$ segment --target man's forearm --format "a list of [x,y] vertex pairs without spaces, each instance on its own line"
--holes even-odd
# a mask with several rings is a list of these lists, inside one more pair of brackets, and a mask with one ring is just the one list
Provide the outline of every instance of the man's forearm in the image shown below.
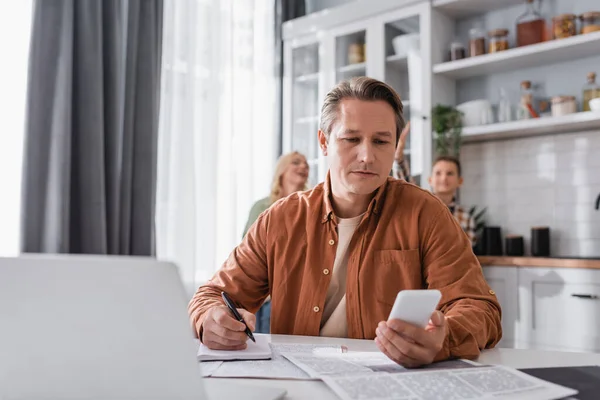
[[461,299],[446,308],[442,310],[446,318],[448,325],[448,336],[443,348],[436,358],[436,361],[452,358],[460,358],[473,359],[478,357],[482,349],[494,347],[502,337],[501,317],[501,313],[494,303],[485,300],[465,299]]
[[221,298],[220,292],[217,288],[207,285],[205,285],[200,287],[188,305],[188,310],[195,334],[201,339],[201,329],[205,314],[212,307],[224,304]]

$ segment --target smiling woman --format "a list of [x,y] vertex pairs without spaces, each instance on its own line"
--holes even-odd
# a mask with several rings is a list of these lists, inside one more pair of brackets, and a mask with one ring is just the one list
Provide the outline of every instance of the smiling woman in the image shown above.
[[307,162],[305,156],[297,152],[291,152],[280,157],[276,165],[271,187],[271,192],[269,196],[257,201],[253,206],[250,212],[248,220],[244,229],[243,236],[245,236],[247,232],[258,217],[262,213],[278,200],[287,196],[295,192],[307,189],[307,182],[309,174],[309,167]]

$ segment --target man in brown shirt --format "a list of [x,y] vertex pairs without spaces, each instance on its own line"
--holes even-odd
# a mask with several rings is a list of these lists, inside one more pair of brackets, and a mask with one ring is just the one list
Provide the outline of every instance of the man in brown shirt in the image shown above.
[[[271,295],[271,333],[278,334],[316,335],[374,339],[380,350],[401,365],[414,367],[453,357],[475,358],[483,348],[493,347],[501,338],[500,308],[495,295],[486,282],[468,239],[443,203],[430,193],[414,185],[388,176],[393,164],[395,148],[404,124],[401,101],[392,88],[371,78],[361,77],[340,83],[327,95],[322,109],[319,142],[330,168],[325,182],[306,192],[298,192],[277,202],[261,215],[221,268],[207,284],[200,287],[188,306],[195,333],[207,346],[216,349],[240,349],[245,347],[244,325],[233,318],[221,299],[221,291],[227,292],[238,304],[242,315],[252,329],[255,323],[254,314],[267,296]],[[399,320],[386,321],[400,289],[439,289],[443,297],[427,328],[423,329]]]

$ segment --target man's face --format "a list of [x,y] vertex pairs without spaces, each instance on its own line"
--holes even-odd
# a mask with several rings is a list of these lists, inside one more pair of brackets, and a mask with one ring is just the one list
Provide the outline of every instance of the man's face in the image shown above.
[[337,196],[367,195],[372,193],[382,185],[386,180],[392,167],[396,143],[396,123],[394,111],[390,105],[384,101],[365,101],[354,99],[345,99],[340,102],[336,120],[333,124],[332,131],[327,141],[324,132],[319,131],[319,141],[329,164],[332,189]]
[[458,172],[458,168],[455,163],[448,161],[439,161],[433,166],[432,175],[429,180],[432,189],[435,194],[450,194],[454,195],[456,191],[461,185],[463,181],[462,177],[459,177]]

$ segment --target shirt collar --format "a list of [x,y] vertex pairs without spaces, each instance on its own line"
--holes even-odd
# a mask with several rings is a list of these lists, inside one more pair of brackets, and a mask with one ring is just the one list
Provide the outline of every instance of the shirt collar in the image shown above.
[[450,204],[448,204],[448,208],[450,209],[451,213],[454,213],[457,207],[456,200],[456,199],[454,196]]
[[[324,184],[324,214],[322,217],[322,223],[326,222],[334,216],[334,212],[331,199],[332,199],[331,183],[330,174],[328,170]],[[383,206],[385,195],[387,189],[388,181],[392,178],[388,178],[377,190],[376,194],[369,204],[366,213],[373,213],[379,215],[380,211]]]

